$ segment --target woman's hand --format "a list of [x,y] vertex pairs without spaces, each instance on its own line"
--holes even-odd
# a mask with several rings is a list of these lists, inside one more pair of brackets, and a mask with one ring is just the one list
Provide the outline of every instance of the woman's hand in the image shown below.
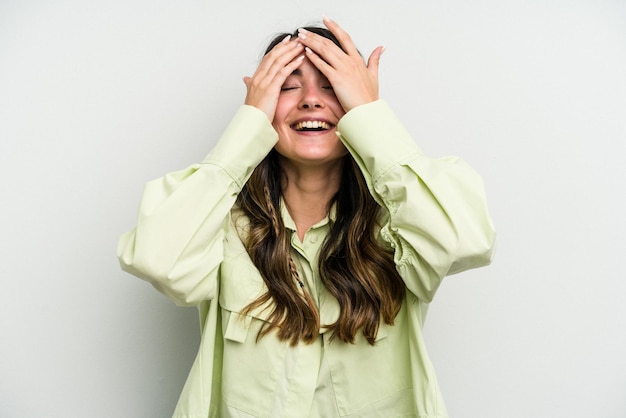
[[325,26],[334,34],[341,44],[343,51],[330,40],[308,31],[300,30],[299,35],[300,41],[306,48],[306,56],[326,77],[330,82],[339,101],[346,112],[357,106],[378,100],[378,70],[380,57],[385,49],[381,46],[377,47],[370,55],[366,65],[348,34],[335,22],[325,17],[324,22]]
[[304,46],[300,43],[298,39],[290,40],[289,34],[267,54],[265,55],[256,71],[252,77],[245,76],[243,80],[247,88],[247,92],[245,104],[256,107],[266,113],[270,121],[273,121],[278,99],[282,86],[286,79],[294,70],[300,66],[304,57]]

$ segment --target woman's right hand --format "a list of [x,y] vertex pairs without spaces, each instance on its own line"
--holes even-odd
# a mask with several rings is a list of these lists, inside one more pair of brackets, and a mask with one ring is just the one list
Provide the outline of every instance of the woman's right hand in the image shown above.
[[279,43],[267,54],[263,58],[257,69],[252,77],[247,76],[242,78],[247,88],[247,92],[245,104],[253,106],[266,113],[271,123],[273,121],[279,95],[282,87],[286,79],[302,63],[304,56],[304,47],[298,40],[298,38],[291,39],[291,36],[287,36]]

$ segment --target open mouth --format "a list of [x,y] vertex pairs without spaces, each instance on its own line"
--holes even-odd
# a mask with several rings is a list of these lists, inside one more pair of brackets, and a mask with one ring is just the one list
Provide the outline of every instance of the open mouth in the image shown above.
[[311,131],[325,131],[333,128],[333,125],[325,121],[313,120],[303,121],[295,123],[291,126],[294,130],[302,132]]

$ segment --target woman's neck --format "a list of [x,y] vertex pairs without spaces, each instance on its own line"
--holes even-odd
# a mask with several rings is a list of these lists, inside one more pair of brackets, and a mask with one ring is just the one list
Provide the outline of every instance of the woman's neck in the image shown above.
[[327,165],[311,167],[302,167],[283,161],[282,166],[286,179],[283,189],[283,197],[289,212],[296,226],[298,237],[302,241],[307,230],[328,215],[329,202],[339,189],[342,172],[342,161]]

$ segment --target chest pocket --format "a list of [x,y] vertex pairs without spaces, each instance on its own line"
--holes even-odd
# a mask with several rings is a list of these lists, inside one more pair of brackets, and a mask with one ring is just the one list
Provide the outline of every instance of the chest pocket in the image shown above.
[[253,310],[245,316],[239,314],[248,305],[256,300],[268,290],[262,277],[250,258],[242,242],[235,230],[231,228],[226,235],[224,243],[224,259],[220,267],[220,284],[219,303],[221,308],[229,312],[228,320],[224,328],[224,338],[238,342],[244,342],[252,321],[256,319],[266,321],[271,311],[271,307],[262,306]]
[[247,315],[242,315],[240,311],[266,292],[267,288],[258,270],[252,262],[238,234],[232,229],[226,233],[224,244],[224,259],[220,267],[220,285],[219,304],[222,311],[222,325],[224,341],[222,359],[222,400],[227,411],[237,411],[237,416],[243,416],[242,412],[254,416],[271,416],[272,394],[277,393],[278,383],[284,375],[284,359],[288,344],[270,336],[256,340],[260,328],[266,322],[271,311],[264,306],[253,310]]

